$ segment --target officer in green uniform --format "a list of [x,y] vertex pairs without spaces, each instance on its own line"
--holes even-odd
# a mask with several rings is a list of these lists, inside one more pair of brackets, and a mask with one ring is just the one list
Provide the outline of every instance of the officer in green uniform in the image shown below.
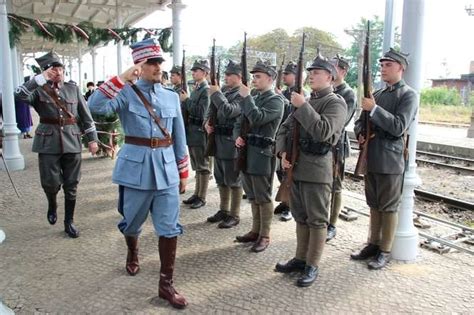
[[187,112],[188,116],[188,120],[186,128],[186,137],[191,159],[191,164],[193,169],[196,173],[196,178],[195,191],[191,197],[183,201],[184,204],[189,204],[192,209],[196,209],[205,206],[210,174],[209,159],[205,153],[207,145],[207,135],[204,129],[204,120],[210,103],[209,92],[208,94],[209,86],[206,77],[210,71],[209,60],[196,60],[191,69],[193,78],[195,82],[195,87],[189,98],[185,91],[181,91],[180,98],[183,110]]
[[[309,73],[309,81],[312,91],[311,98],[307,102],[302,94],[292,93],[291,102],[296,109],[281,126],[277,138],[276,151],[282,162],[282,166],[285,170],[293,167],[293,180],[290,197],[290,208],[296,223],[297,244],[295,257],[287,262],[276,264],[276,272],[289,273],[295,271],[303,272],[302,276],[297,280],[297,285],[303,287],[312,285],[318,274],[318,267],[325,243],[327,232],[328,215],[331,187],[333,181],[332,166],[333,160],[331,147],[337,143],[343,128],[346,117],[346,105],[343,98],[333,93],[332,81],[336,74],[334,65],[322,56],[318,55],[307,69]],[[294,166],[287,159],[287,153],[291,148],[291,144],[297,140],[299,156]],[[292,139],[296,121],[299,127],[299,140]]]
[[365,139],[365,115],[361,115],[355,124],[354,131],[359,143],[363,143],[368,140],[367,174],[364,176],[366,201],[370,209],[370,231],[369,244],[360,251],[351,255],[353,260],[363,260],[374,257],[368,264],[369,269],[381,269],[389,262],[392,245],[398,221],[398,216],[397,212],[401,197],[405,167],[404,151],[406,143],[404,136],[415,118],[418,108],[418,94],[401,79],[408,65],[407,55],[392,48],[379,60],[382,80],[387,84],[385,88],[376,91],[371,98],[363,98],[362,103],[362,109],[369,112],[369,120],[372,132],[370,139]]
[[47,220],[53,226],[57,220],[57,194],[63,186],[65,201],[65,212],[64,225],[65,231],[69,237],[74,238],[79,237],[79,231],[73,223],[76,202],[77,186],[80,180],[81,156],[82,147],[81,138],[82,133],[87,137],[89,151],[93,154],[98,151],[96,129],[85,100],[76,84],[64,82],[64,67],[59,58],[53,51],[41,57],[36,59],[43,72],[17,88],[15,92],[15,97],[31,104],[40,116],[40,123],[36,129],[32,151],[38,153],[41,184],[48,200]]
[[[273,214],[272,191],[273,175],[275,171],[274,143],[275,135],[282,118],[284,102],[283,97],[273,91],[272,86],[277,74],[276,67],[268,61],[258,61],[252,69],[253,78],[252,85],[259,92],[254,98],[250,94],[250,88],[242,84],[239,92],[243,99],[241,106],[242,110],[241,121],[235,129],[236,140],[235,144],[239,149],[247,145],[247,168],[243,172],[243,186],[248,199],[251,204],[253,221],[251,231],[242,236],[237,236],[236,241],[241,242],[255,242],[251,249],[254,253],[264,251],[270,243],[270,227]],[[250,129],[243,139],[240,135],[242,124],[242,119],[248,119]]]
[[[240,117],[241,109],[240,105],[242,98],[239,93],[241,82],[241,65],[230,59],[225,71],[225,86],[222,90],[216,85],[211,85],[209,91],[211,99],[211,106],[215,107],[217,121],[213,127],[209,123],[209,116],[205,125],[208,134],[213,133],[215,134],[216,151],[215,155],[214,176],[219,189],[220,202],[219,211],[206,220],[211,223],[220,222],[218,228],[230,228],[237,225],[240,221],[239,217],[240,213],[240,205],[242,197],[242,185],[239,170],[235,167],[238,154],[235,144],[235,139],[233,133],[234,127],[238,118]],[[214,111],[209,110],[209,115]]]
[[328,227],[327,242],[336,236],[336,224],[342,205],[342,183],[344,176],[345,158],[349,156],[350,152],[350,147],[349,138],[344,128],[350,123],[355,112],[356,104],[356,100],[354,92],[345,81],[345,78],[349,69],[349,61],[337,54],[332,60],[332,62],[335,66],[337,75],[333,83],[334,93],[342,96],[345,101],[347,108],[347,114],[343,130],[338,142],[333,148],[334,164],[334,170],[335,170],[333,187],[332,188],[331,205],[330,218]]
[[177,93],[180,94],[180,93],[182,89],[181,67],[182,66],[174,65],[170,71],[170,81],[172,85],[173,90]]

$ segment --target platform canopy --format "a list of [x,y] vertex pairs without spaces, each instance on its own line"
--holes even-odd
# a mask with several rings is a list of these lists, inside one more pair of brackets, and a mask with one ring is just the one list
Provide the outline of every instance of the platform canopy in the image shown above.
[[[8,0],[8,12],[24,17],[29,18],[38,19],[43,22],[52,22],[66,24],[76,24],[86,21],[92,23],[95,28],[112,28],[132,25],[149,15],[158,10],[165,10],[172,0],[42,0],[38,1],[26,0]],[[87,52],[90,48],[84,43],[78,43],[60,44],[56,42],[43,39],[32,32],[21,37],[20,49],[23,54],[25,53],[54,50],[64,56],[70,56],[77,57],[79,45],[82,49],[82,53]]]

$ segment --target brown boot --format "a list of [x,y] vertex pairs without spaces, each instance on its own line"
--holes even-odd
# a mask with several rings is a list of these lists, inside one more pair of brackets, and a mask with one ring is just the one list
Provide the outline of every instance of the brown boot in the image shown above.
[[174,270],[176,253],[177,241],[177,237],[170,238],[160,237],[159,240],[159,253],[161,264],[160,274],[159,289],[159,297],[160,297],[166,300],[175,308],[181,309],[185,308],[188,304],[185,298],[176,291],[173,286],[173,274]]
[[270,243],[270,238],[268,237],[261,236],[250,249],[252,252],[256,252],[256,253],[264,251],[269,245]]
[[251,231],[245,234],[246,235],[238,236],[236,238],[236,242],[242,243],[253,242],[257,241],[259,238],[259,234]]
[[126,269],[128,273],[132,276],[136,275],[139,271],[138,250],[138,237],[136,236],[126,236],[125,234],[125,238],[128,249],[126,264]]

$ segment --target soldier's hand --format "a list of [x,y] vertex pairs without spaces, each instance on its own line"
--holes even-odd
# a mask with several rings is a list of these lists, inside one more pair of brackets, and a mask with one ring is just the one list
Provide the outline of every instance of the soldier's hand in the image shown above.
[[184,194],[186,190],[187,182],[187,178],[182,178],[181,180],[180,178],[179,188],[179,192],[180,194]]
[[210,96],[215,93],[215,92],[220,91],[220,87],[217,85],[210,85],[209,90],[209,94]]
[[179,96],[180,102],[184,102],[188,97],[188,95],[185,91],[181,91],[180,95]]
[[300,108],[306,101],[303,92],[300,93],[292,92],[291,97],[291,104],[297,108]]
[[362,100],[362,104],[361,106],[363,110],[368,111],[370,112],[375,106],[375,100],[372,94],[370,94],[370,98],[365,98],[365,96]]
[[358,143],[361,145],[365,143],[365,137],[361,134],[359,134],[358,137]]
[[281,155],[281,165],[283,170],[286,170],[291,168],[291,164],[286,158],[286,152],[282,152]]
[[246,145],[245,140],[241,137],[240,136],[236,139],[235,144],[235,146],[238,148],[244,147]]
[[93,155],[95,155],[97,152],[99,148],[98,149],[98,145],[97,142],[93,141],[94,142],[89,142],[88,147],[89,152]]
[[207,121],[204,126],[207,133],[210,134],[214,132],[214,127],[209,124],[209,121]]
[[138,78],[141,74],[142,71],[141,66],[147,61],[146,59],[142,61],[127,69],[126,71],[119,75],[120,79],[124,82],[133,82],[138,79]]
[[49,67],[49,68],[42,72],[42,74],[46,81],[51,81],[56,82],[58,78],[58,72],[53,68],[55,67]]
[[275,93],[282,95],[282,90],[276,87],[275,86],[274,92],[275,90]]
[[248,96],[249,94],[250,96],[250,88],[246,86],[243,84],[241,84],[239,91],[240,96],[244,98]]

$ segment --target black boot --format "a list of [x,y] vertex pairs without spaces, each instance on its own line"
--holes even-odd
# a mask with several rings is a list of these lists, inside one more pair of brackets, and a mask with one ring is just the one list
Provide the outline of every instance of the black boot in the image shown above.
[[178,293],[175,289],[173,285],[173,276],[175,264],[176,251],[177,243],[177,237],[170,238],[160,237],[159,240],[159,253],[161,266],[160,270],[159,291],[159,297],[160,297],[168,301],[174,308],[181,309],[185,308],[188,304],[184,296]]
[[369,243],[368,245],[367,245],[362,249],[358,252],[354,253],[350,255],[351,259],[356,260],[364,260],[373,257],[377,255],[379,251],[379,246],[374,244]]
[[191,197],[182,201],[185,204],[189,205],[194,203],[198,198],[198,196],[196,195],[192,195]]
[[202,207],[206,205],[206,201],[202,199],[199,197],[197,197],[195,201],[194,201],[190,207],[192,209],[197,209]]
[[390,260],[391,259],[391,255],[390,252],[386,252],[380,251],[379,252],[375,258],[368,263],[368,268],[372,270],[377,270],[382,268],[385,267]]
[[57,193],[46,193],[47,198],[48,202],[48,209],[47,216],[48,222],[52,225],[54,225],[56,223],[57,219],[57,201],[56,199]]
[[334,225],[330,224],[329,224],[327,228],[327,235],[326,242],[327,242],[333,239],[336,235],[336,227]]
[[306,264],[304,260],[296,259],[298,258],[292,258],[292,259],[285,263],[277,263],[275,267],[275,271],[277,272],[284,273],[290,273],[296,271],[304,271],[305,269]]
[[303,275],[297,280],[296,285],[300,287],[307,287],[312,285],[316,279],[318,275],[318,267],[315,267],[310,265],[306,265],[305,268]]
[[220,210],[213,215],[207,218],[207,222],[214,223],[219,222],[225,220],[228,216],[228,212],[223,210]]
[[65,231],[68,235],[68,236],[72,238],[76,238],[80,235],[78,230],[73,223],[74,212],[75,208],[76,200],[71,200],[65,199],[65,218],[64,223]]

